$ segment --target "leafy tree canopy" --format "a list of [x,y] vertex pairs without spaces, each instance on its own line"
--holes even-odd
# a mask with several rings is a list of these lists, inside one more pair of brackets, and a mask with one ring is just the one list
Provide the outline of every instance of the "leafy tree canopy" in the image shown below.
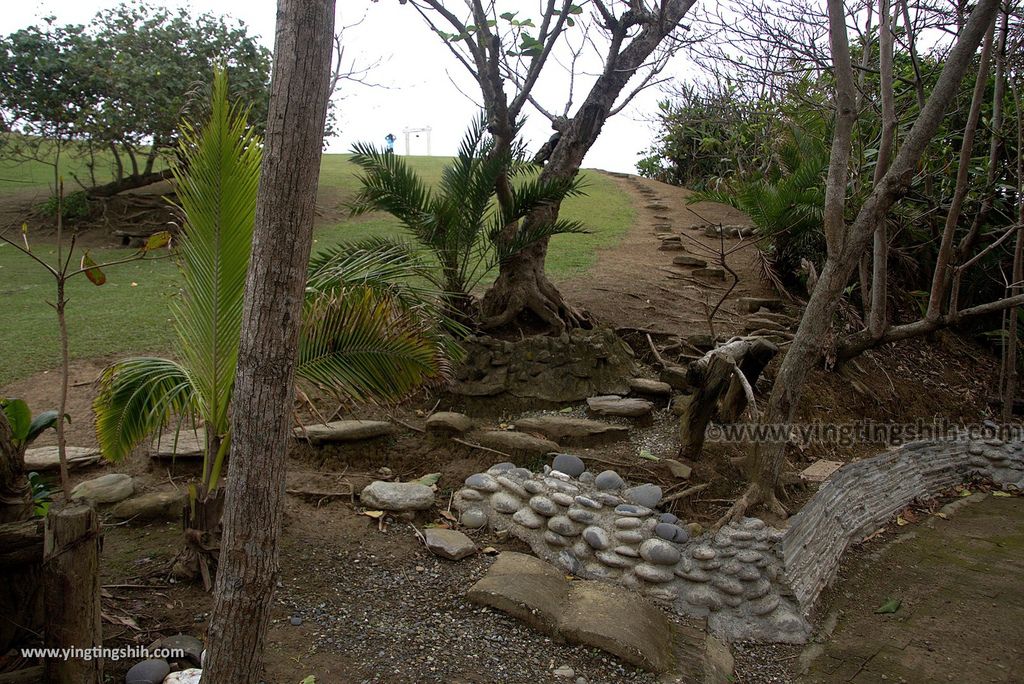
[[[3,154],[32,156],[54,162],[54,154],[72,141],[79,143],[68,150],[90,156],[91,178],[78,180],[98,194],[110,194],[158,180],[169,172],[159,171],[161,156],[176,148],[178,123],[184,114],[195,116],[208,100],[208,79],[215,65],[223,65],[229,73],[233,98],[251,105],[250,120],[264,122],[268,96],[271,54],[256,41],[244,23],[206,13],[193,18],[186,9],[170,9],[133,1],[97,14],[88,25],[57,25],[54,17],[0,39],[0,108],[6,129],[20,136],[8,136]],[[114,182],[101,187],[96,180],[109,163]]]

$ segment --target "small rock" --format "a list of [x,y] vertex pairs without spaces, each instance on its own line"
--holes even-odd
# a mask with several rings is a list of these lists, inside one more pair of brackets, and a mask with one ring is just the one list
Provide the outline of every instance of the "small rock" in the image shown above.
[[402,483],[386,482],[377,480],[365,487],[360,494],[360,501],[364,506],[375,509],[393,511],[425,510],[430,509],[434,504],[434,492],[430,487],[417,483]]
[[599,415],[625,417],[641,417],[649,415],[654,410],[654,404],[647,400],[636,398],[625,398],[614,395],[603,395],[587,398],[587,404],[590,411]]
[[134,482],[131,476],[119,473],[111,473],[93,479],[82,482],[73,488],[70,495],[71,499],[86,498],[98,504],[116,503],[128,498],[134,493]]
[[358,420],[341,420],[323,424],[314,424],[296,428],[292,431],[295,437],[308,439],[311,444],[342,443],[366,440],[391,435],[394,431],[394,425],[386,421]]
[[492,430],[474,433],[475,441],[484,446],[508,453],[518,453],[530,456],[540,456],[559,451],[559,445],[553,441],[533,436],[524,432],[497,430]]
[[162,684],[170,672],[170,666],[165,660],[159,659],[152,659],[142,661],[133,666],[127,673],[125,677],[125,684]]
[[302,618],[298,616],[292,616],[290,619],[290,623],[294,626],[301,626],[303,622]]
[[584,540],[592,547],[599,550],[607,549],[610,546],[611,542],[607,532],[602,527],[592,526],[584,529],[582,535]]
[[783,311],[783,303],[781,299],[773,298],[741,297],[737,299],[737,307],[739,311],[746,313],[755,313],[762,308],[775,312]]
[[517,430],[541,435],[564,446],[590,446],[628,437],[628,427],[623,425],[614,425],[596,420],[557,415],[545,415],[536,417],[520,419],[515,422]]
[[460,519],[462,525],[470,529],[477,529],[483,527],[487,521],[486,515],[480,508],[469,508],[462,512]]
[[628,382],[631,392],[644,395],[658,397],[669,397],[672,393],[672,386],[666,382],[644,378],[630,378]]
[[645,517],[651,514],[653,511],[647,507],[631,504],[621,504],[615,507],[615,513],[622,516],[629,517]]
[[444,435],[453,434],[461,434],[470,430],[473,424],[471,419],[464,414],[456,412],[449,412],[445,411],[431,414],[427,419],[425,423],[426,430],[431,433]]
[[193,666],[198,667],[202,665],[202,655],[204,648],[203,642],[199,639],[190,635],[178,634],[159,640],[159,648],[182,653],[181,657],[168,658],[171,660],[176,660],[182,665],[185,660]]
[[690,255],[679,255],[673,258],[673,264],[679,266],[703,268],[707,266],[706,260]]
[[424,532],[424,540],[427,549],[439,557],[455,561],[460,560],[476,552],[476,545],[468,536],[455,530],[440,528],[427,528]]
[[[26,472],[35,471],[39,472],[59,469],[60,465],[58,446],[43,446],[26,450],[24,457]],[[81,447],[67,446],[65,452],[68,468],[71,470],[98,463],[102,458],[98,449]]]
[[484,473],[477,473],[466,478],[465,485],[475,490],[489,493],[498,491],[501,487],[496,478],[490,474]]
[[689,479],[692,474],[692,468],[689,466],[681,462],[674,459],[662,459],[662,462],[668,467],[671,474],[675,477],[686,480]]
[[654,533],[659,537],[668,541],[679,543],[685,543],[690,537],[688,531],[674,524],[668,523],[658,523],[654,529]]
[[649,508],[655,507],[662,497],[662,492],[661,488],[653,484],[648,483],[626,489],[622,495],[624,499],[632,503]]
[[677,524],[680,518],[671,513],[662,513],[658,519],[660,523]]
[[572,678],[575,676],[575,672],[572,668],[567,665],[563,665],[556,669],[555,669],[553,673],[555,677],[564,678]]
[[111,515],[117,520],[136,520],[140,521],[163,520],[175,520],[180,519],[187,496],[185,492],[171,489],[151,492],[127,499],[120,502],[111,509]]
[[202,670],[197,668],[188,669],[173,673],[163,680],[163,684],[200,684],[202,674]]
[[656,565],[674,565],[680,560],[681,556],[680,550],[671,544],[661,539],[648,539],[641,544],[639,550],[641,557],[647,561]]
[[585,463],[577,456],[569,454],[557,454],[554,458],[552,464],[552,468],[557,471],[564,473],[572,477],[579,477],[586,469]]
[[547,517],[555,516],[559,511],[558,506],[548,498],[543,496],[538,495],[531,498],[529,502],[529,507],[536,512]]
[[516,512],[512,517],[512,521],[529,529],[540,529],[545,523],[545,519],[540,516],[532,510],[528,508],[522,508]]
[[598,490],[607,491],[616,491],[624,487],[625,483],[615,470],[605,470],[598,474],[595,479],[594,485]]

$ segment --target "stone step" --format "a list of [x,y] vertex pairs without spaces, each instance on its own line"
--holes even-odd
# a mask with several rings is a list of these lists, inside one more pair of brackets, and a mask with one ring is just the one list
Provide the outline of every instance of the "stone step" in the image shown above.
[[672,386],[668,383],[657,380],[645,378],[632,378],[627,381],[632,393],[662,398],[666,398],[672,396]]
[[194,459],[201,459],[205,453],[206,443],[205,429],[201,428],[194,430],[184,427],[178,433],[170,432],[162,434],[152,445],[150,451],[150,457],[159,460]]
[[646,208],[655,211],[664,211],[670,208],[666,205],[658,203],[645,204]]
[[590,419],[551,415],[545,415],[517,420],[514,424],[519,431],[538,433],[563,446],[587,446],[626,438],[628,434],[628,427],[623,425],[614,425],[604,422]]
[[588,411],[598,415],[620,417],[629,417],[636,418],[648,416],[655,408],[653,403],[645,399],[633,398],[625,398],[615,395],[605,395],[587,398]]
[[690,255],[680,255],[673,258],[673,264],[679,266],[699,268],[707,268],[707,261],[703,259]]
[[692,271],[692,275],[712,279],[725,280],[726,274],[724,269],[716,267],[705,267],[703,268],[697,268]]
[[332,443],[344,443],[367,440],[390,435],[395,431],[394,425],[386,421],[360,420],[340,420],[325,424],[313,424],[293,429],[293,435],[298,439],[308,439],[311,444],[316,445]]
[[559,451],[559,445],[551,440],[535,437],[524,432],[514,431],[491,430],[471,433],[469,440],[489,448],[514,455],[524,455],[528,457],[539,456]]
[[737,300],[737,308],[740,312],[747,313],[755,313],[764,308],[774,312],[781,312],[784,306],[782,300],[778,298],[752,297],[739,297]]
[[[25,453],[25,472],[60,470],[58,446],[44,446],[27,449]],[[66,446],[65,452],[69,469],[75,469],[98,463],[103,459],[97,448]]]

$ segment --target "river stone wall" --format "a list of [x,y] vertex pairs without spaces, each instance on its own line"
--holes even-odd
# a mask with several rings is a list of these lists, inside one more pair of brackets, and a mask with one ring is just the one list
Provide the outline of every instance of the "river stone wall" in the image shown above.
[[470,477],[455,495],[454,504],[467,528],[488,525],[526,542],[536,555],[577,576],[615,582],[670,604],[680,614],[707,617],[710,631],[724,638],[801,643],[810,635],[809,615],[819,593],[833,578],[842,552],[911,501],[957,483],[976,472],[1007,486],[1024,487],[1024,443],[949,441],[915,443],[845,467],[830,478],[783,531],[752,517],[692,539],[685,522],[654,509],[662,491],[650,483],[629,488],[614,471],[590,474],[579,457],[561,454],[539,474],[506,462]]
[[611,329],[579,330],[556,337],[534,336],[512,341],[483,336],[471,337],[461,343],[467,355],[458,369],[450,390],[456,394],[477,397],[493,396],[508,393],[515,397],[536,399],[558,403],[582,400],[588,397],[605,394],[626,394],[629,389],[626,380],[634,374],[634,353]]

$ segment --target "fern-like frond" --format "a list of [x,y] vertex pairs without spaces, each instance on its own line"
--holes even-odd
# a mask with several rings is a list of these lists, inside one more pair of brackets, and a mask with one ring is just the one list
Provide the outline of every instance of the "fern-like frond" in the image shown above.
[[160,358],[142,357],[118,362],[106,368],[100,376],[98,393],[93,405],[96,416],[96,432],[101,452],[106,459],[117,462],[123,459],[148,438],[162,430],[175,420],[189,419],[194,423],[200,413],[196,403],[197,393],[191,376],[182,366],[172,361]]

